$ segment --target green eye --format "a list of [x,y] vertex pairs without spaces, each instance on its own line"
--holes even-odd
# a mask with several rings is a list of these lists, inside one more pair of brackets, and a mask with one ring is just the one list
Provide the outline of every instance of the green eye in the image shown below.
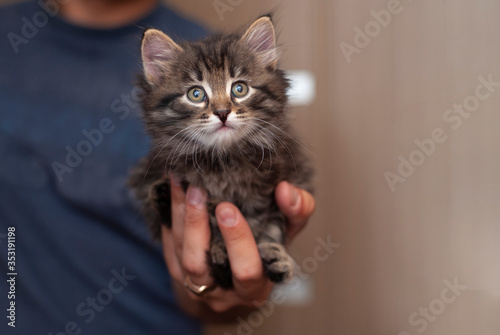
[[205,100],[206,97],[205,92],[202,87],[195,87],[188,91],[187,96],[189,100],[196,103],[200,103]]
[[236,98],[240,98],[245,96],[246,95],[247,95],[249,90],[247,85],[241,82],[236,82],[238,83],[233,84],[232,89],[232,93]]

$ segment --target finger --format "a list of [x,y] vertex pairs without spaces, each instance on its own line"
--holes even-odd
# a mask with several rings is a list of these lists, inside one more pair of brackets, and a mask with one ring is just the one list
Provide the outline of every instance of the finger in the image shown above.
[[171,231],[166,227],[162,225],[161,230],[161,234],[162,238],[161,238],[163,249],[163,253],[165,261],[171,277],[175,280],[180,281],[178,282],[183,282],[184,278],[183,272],[179,263],[175,250],[175,246],[173,242],[173,235]]
[[218,225],[224,239],[233,276],[233,282],[235,289],[240,296],[249,300],[260,299],[263,293],[267,294],[267,292],[262,292],[262,288],[266,283],[267,279],[264,277],[262,263],[255,240],[250,227],[238,209],[231,203],[224,202],[218,205],[216,209],[216,214]]
[[275,194],[276,200],[281,211],[284,213],[288,220],[288,236],[291,240],[297,233],[301,231],[314,211],[315,209],[315,201],[312,195],[308,192],[302,189],[296,187],[287,182],[283,181],[276,186]]
[[183,257],[182,256],[182,250],[184,231],[185,200],[186,196],[182,188],[181,184],[179,180],[175,175],[171,174],[170,176],[171,198],[171,207],[172,225],[173,241],[175,246],[175,250],[179,258]]
[[236,308],[243,308],[242,313],[234,315],[243,315],[247,308],[255,308],[258,303],[251,301],[243,300],[234,290],[230,290],[222,291],[222,289],[217,297],[210,297],[210,299],[205,299],[205,303],[214,311],[220,313],[226,312],[232,309],[234,314]]
[[187,275],[191,278],[192,282],[198,285],[211,285],[212,279],[209,274],[209,269],[206,260],[206,253],[210,246],[210,240],[211,234],[210,230],[209,215],[206,206],[206,194],[200,188],[189,186],[186,196],[184,223],[183,250],[182,257],[182,265]]

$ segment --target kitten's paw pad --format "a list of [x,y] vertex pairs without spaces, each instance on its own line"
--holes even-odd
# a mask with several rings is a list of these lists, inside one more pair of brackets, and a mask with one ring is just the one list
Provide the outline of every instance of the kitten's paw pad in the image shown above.
[[228,289],[233,286],[232,279],[232,275],[228,257],[227,252],[224,246],[219,244],[213,244],[210,249],[207,253],[208,262],[211,270],[211,276],[215,279],[215,284],[224,289]]
[[278,283],[286,282],[291,279],[293,275],[294,261],[288,254],[284,246],[278,243],[265,242],[258,245],[259,250],[262,260],[266,276],[272,281]]

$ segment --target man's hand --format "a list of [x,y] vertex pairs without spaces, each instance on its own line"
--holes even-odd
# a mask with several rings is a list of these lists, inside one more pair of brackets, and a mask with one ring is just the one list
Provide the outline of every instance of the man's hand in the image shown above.
[[[267,299],[272,287],[270,280],[264,275],[262,264],[255,240],[248,224],[240,212],[233,204],[226,202],[219,204],[216,209],[216,218],[226,246],[233,277],[234,289],[224,290],[218,287],[202,297],[197,296],[186,289],[183,284],[187,275],[195,285],[212,285],[213,281],[206,260],[206,251],[210,249],[210,236],[209,215],[206,208],[206,195],[202,190],[190,186],[185,194],[180,184],[175,178],[171,178],[172,224],[171,230],[162,225],[162,241],[165,259],[172,278],[175,280],[174,286],[180,303],[184,310],[194,316],[207,318],[210,311],[224,312],[239,306],[255,306]],[[279,207],[289,221],[288,233],[290,239],[303,229],[315,207],[314,197],[306,191],[299,189],[286,182],[281,182],[276,189],[276,199]]]

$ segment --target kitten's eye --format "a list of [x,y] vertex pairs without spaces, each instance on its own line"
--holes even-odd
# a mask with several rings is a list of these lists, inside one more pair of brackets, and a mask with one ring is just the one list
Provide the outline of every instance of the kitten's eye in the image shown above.
[[232,89],[232,93],[236,98],[240,98],[243,97],[248,94],[248,90],[249,90],[247,85],[241,82],[236,82],[238,83],[233,84]]
[[197,103],[199,103],[205,100],[206,97],[205,92],[202,87],[195,87],[188,91],[188,92],[187,96],[190,101]]

